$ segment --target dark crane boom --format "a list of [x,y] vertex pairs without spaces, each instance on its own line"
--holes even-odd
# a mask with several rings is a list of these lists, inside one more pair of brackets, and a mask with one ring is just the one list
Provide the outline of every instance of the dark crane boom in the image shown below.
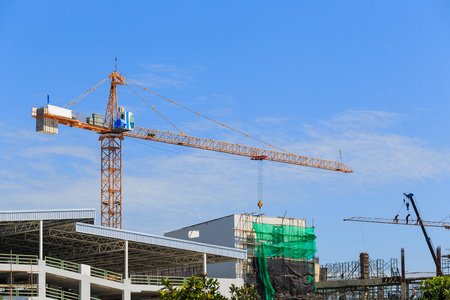
[[437,257],[434,248],[432,244],[431,239],[428,235],[425,227],[421,218],[415,202],[413,198],[414,195],[412,193],[408,194],[404,193],[404,194],[410,201],[416,214],[418,223],[421,227],[423,233],[428,246],[434,262],[435,262],[436,266],[436,270],[437,276],[442,276],[442,273],[440,265],[440,257]]

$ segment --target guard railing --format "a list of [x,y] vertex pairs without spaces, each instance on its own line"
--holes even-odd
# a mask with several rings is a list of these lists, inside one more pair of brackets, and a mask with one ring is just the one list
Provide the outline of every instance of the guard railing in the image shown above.
[[9,296],[26,297],[34,297],[38,296],[38,288],[36,285],[36,288],[12,288],[11,292],[11,288],[7,287],[1,288],[0,293],[0,295],[4,296],[3,298],[4,299],[8,298],[6,297],[5,296]]
[[171,276],[167,276],[145,275],[132,275],[130,276],[131,282],[132,284],[136,284],[155,285],[161,285],[161,280],[164,279],[168,279],[172,285],[179,286],[180,286],[185,283],[185,282],[187,278],[185,277]]
[[38,263],[38,256],[36,255],[28,255],[8,254],[0,254],[0,264],[28,264],[37,265]]
[[54,299],[65,300],[79,300],[80,298],[78,294],[67,291],[63,291],[58,289],[50,288],[47,287],[46,290],[46,297]]
[[91,276],[104,279],[121,283],[123,278],[122,274],[98,268],[92,267],[91,268]]
[[78,273],[80,272],[80,264],[50,257],[45,257],[46,265],[52,267],[58,268],[64,270],[70,271]]

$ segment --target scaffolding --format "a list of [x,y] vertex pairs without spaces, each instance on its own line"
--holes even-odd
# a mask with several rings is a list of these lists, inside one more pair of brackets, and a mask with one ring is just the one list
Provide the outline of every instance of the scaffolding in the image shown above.
[[[38,291],[37,276],[36,272],[33,272],[33,265],[37,265],[37,256],[31,255],[17,255],[12,253],[12,251],[8,254],[0,254],[0,263],[8,263],[10,266],[9,276],[0,277],[0,295],[4,297],[8,296],[10,298],[18,296],[29,297],[33,300],[33,296],[38,296]],[[30,265],[30,272],[13,270],[13,265]]]
[[449,276],[450,274],[450,255],[446,256],[443,256],[442,263],[442,271],[444,275]]
[[[327,263],[324,267],[327,271],[327,280],[353,279],[361,278],[361,261],[352,261],[348,262]],[[375,278],[392,277],[401,276],[398,268],[398,261],[396,258],[392,258],[386,261],[382,259],[368,259],[368,278]]]
[[[253,275],[253,268],[252,261],[255,256],[257,256],[257,239],[255,231],[253,227],[253,223],[263,224],[291,226],[300,227],[304,228],[306,224],[305,220],[301,219],[281,217],[268,217],[263,214],[247,213],[243,214],[239,215],[239,220],[236,225],[235,232],[236,247],[242,249],[247,250],[247,260],[243,261],[241,266],[237,266],[242,268],[242,275],[245,281],[246,280]],[[294,261],[305,261],[301,259],[283,258],[284,259]]]
[[[335,300],[351,299],[354,300],[398,300],[402,299],[401,294],[401,286],[399,282],[382,285],[372,286],[361,286],[340,288],[320,289],[316,294],[314,299]],[[406,295],[406,299],[410,299],[414,294],[414,300],[421,296],[420,283],[419,281],[415,281],[407,284]]]

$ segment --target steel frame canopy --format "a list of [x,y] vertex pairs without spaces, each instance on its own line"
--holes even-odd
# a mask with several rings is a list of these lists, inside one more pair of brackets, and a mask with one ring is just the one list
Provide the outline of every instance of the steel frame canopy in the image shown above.
[[0,212],[0,253],[7,253],[11,250],[15,253],[36,255],[39,253],[40,221],[43,220],[43,255],[73,262],[85,264],[115,272],[125,273],[125,254],[126,245],[128,241],[128,273],[147,271],[176,267],[202,264],[206,253],[208,263],[232,261],[239,259],[246,259],[247,255],[245,250],[212,245],[141,233],[93,225],[95,221],[95,210],[56,210],[52,211],[22,211]]

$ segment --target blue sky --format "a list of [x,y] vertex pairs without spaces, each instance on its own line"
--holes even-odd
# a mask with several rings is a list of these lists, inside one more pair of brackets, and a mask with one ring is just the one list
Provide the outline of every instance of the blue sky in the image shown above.
[[[172,100],[293,153],[338,161],[340,148],[345,163],[356,171],[353,175],[264,162],[263,212],[267,215],[305,218],[316,226],[318,254],[322,263],[357,260],[360,252],[368,251],[371,258],[399,258],[401,246],[405,248],[407,271],[431,271],[435,268],[419,227],[347,222],[341,220],[354,216],[393,218],[403,204],[402,192],[415,193],[424,220],[449,221],[450,138],[448,113],[450,106],[450,34],[450,4],[446,1],[410,1],[110,1],[4,1],[0,3],[0,99],[4,109],[1,120],[0,190],[3,210],[66,208],[100,208],[100,147],[97,134],[79,129],[60,126],[58,135],[49,136],[36,133],[30,107],[45,105],[47,93],[53,105],[63,106],[108,76],[114,69],[114,56],[118,55],[118,69],[123,75]],[[241,157],[127,139],[123,146],[123,165],[124,229],[156,234],[229,214],[257,211],[257,163]],[[140,93],[188,135],[266,148],[260,144],[217,126],[145,92]],[[134,113],[137,126],[161,130],[176,131],[125,87],[119,90],[119,104]],[[72,109],[85,113],[105,113],[109,86],[105,84]],[[429,228],[429,236],[447,254],[449,232],[440,228]],[[403,208],[400,218],[407,214]]]

